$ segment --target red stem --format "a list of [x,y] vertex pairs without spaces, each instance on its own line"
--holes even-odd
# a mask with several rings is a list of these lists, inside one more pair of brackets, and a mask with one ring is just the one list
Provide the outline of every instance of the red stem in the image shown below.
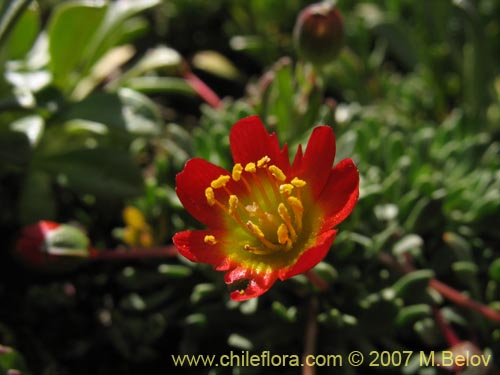
[[312,297],[310,302],[308,318],[306,325],[304,352],[302,358],[302,375],[315,375],[315,368],[312,366],[308,366],[306,362],[307,357],[316,353],[317,337],[318,330],[317,321],[318,300],[317,297]]
[[329,289],[329,284],[323,279],[316,274],[313,270],[308,270],[305,274],[309,281],[322,292],[323,292]]
[[478,312],[487,318],[500,324],[500,313],[474,300],[473,300],[454,289],[436,279],[430,279],[429,286],[438,292],[444,297],[448,299],[458,305],[465,307],[474,311]]
[[178,254],[177,250],[175,246],[169,245],[171,246],[152,248],[131,248],[115,250],[106,250],[90,249],[90,259],[95,260],[108,260],[131,259],[161,258],[167,258],[174,257]]
[[[430,287],[439,293],[445,298],[453,302],[458,305],[477,312],[481,314],[485,317],[495,322],[500,323],[500,313],[468,297],[457,290],[449,286],[434,278],[429,281],[429,287]],[[401,264],[388,254],[382,253],[380,255],[380,259],[383,263],[404,273],[408,273],[415,270],[409,263],[409,258],[405,263]]]
[[433,306],[433,311],[435,318],[435,319],[443,334],[450,348],[453,347],[461,342],[461,341],[456,334],[450,325],[445,321],[441,312],[438,308],[434,307]]
[[187,82],[193,89],[205,102],[211,106],[216,109],[221,107],[222,102],[218,95],[199,78],[187,68],[184,70],[183,77]]

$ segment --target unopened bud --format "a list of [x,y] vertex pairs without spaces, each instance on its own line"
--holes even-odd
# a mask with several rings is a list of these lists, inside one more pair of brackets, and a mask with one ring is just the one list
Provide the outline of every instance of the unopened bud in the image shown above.
[[301,58],[314,64],[320,66],[332,61],[338,54],[342,46],[344,33],[342,16],[332,1],[326,1],[321,3],[312,4],[303,9],[299,15],[294,30],[294,36],[296,47]]
[[16,256],[28,265],[37,269],[54,271],[61,270],[68,270],[79,264],[81,259],[89,257],[89,240],[83,231],[77,228],[72,226],[49,221],[39,221],[41,222],[23,228],[16,244],[15,251]]

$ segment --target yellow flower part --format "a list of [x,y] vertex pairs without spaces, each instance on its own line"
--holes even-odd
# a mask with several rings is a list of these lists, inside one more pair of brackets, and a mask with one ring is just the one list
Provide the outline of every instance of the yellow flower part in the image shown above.
[[143,213],[135,207],[131,206],[126,206],[122,214],[126,226],[123,232],[123,242],[130,246],[150,247],[154,246],[154,238],[150,227],[147,223]]
[[141,211],[135,207],[131,206],[127,206],[123,211],[122,215],[125,223],[127,227],[131,227],[137,230],[141,230],[147,226],[145,218]]

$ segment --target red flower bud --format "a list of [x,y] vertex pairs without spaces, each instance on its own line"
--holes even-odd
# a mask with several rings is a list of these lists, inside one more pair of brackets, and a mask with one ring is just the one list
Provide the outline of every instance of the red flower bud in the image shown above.
[[329,62],[335,58],[339,52],[342,46],[344,33],[343,26],[343,21],[340,13],[333,3],[329,1],[310,5],[303,9],[299,15],[294,30],[294,36],[296,47],[301,58],[316,65],[323,65]]
[[89,257],[89,241],[86,235],[82,231],[75,227],[54,222],[48,221],[40,221],[23,229],[15,247],[15,255],[23,262],[34,268],[53,271],[58,270],[69,270],[80,263],[78,260]]

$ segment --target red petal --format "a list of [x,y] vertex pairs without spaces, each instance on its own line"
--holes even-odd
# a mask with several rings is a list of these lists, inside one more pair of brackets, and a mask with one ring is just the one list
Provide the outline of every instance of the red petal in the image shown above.
[[328,252],[335,238],[337,231],[335,230],[328,230],[317,237],[315,245],[304,252],[293,266],[286,270],[279,271],[279,278],[283,280],[307,271],[312,268],[324,258]]
[[210,182],[222,175],[230,174],[226,170],[204,160],[199,158],[195,158],[188,161],[183,171],[176,176],[176,191],[179,198],[186,210],[195,218],[202,223],[213,228],[219,228],[223,226],[223,220],[219,206],[212,206],[208,205],[205,195],[205,189],[210,186]]
[[231,284],[235,282],[244,280],[248,281],[247,287],[243,290],[237,290],[232,292],[230,296],[231,299],[237,301],[242,301],[257,297],[265,293],[273,285],[277,278],[277,273],[269,268],[265,270],[260,269],[257,267],[251,268],[247,268],[239,266],[226,273],[224,280],[227,284]]
[[204,239],[206,235],[213,235],[216,240],[224,238],[225,232],[218,230],[194,230],[190,231],[183,231],[175,234],[173,238],[174,245],[175,245],[181,254],[191,261],[204,263],[212,265],[216,269],[222,271],[229,269],[230,265],[229,259],[223,250],[221,243],[209,244],[205,243]]
[[325,230],[335,227],[347,217],[352,211],[357,201],[359,194],[359,175],[358,170],[351,159],[344,159],[333,168],[326,185],[321,194],[318,201],[318,205],[323,209],[324,215],[322,226]]
[[334,132],[329,126],[317,126],[313,131],[309,139],[304,155],[302,156],[301,148],[298,152],[294,161],[293,168],[298,177],[307,181],[311,189],[313,199],[319,196],[327,181],[334,161],[336,149]]
[[267,155],[271,159],[271,163],[276,165],[283,170],[286,175],[290,168],[290,164],[286,145],[281,151],[276,134],[269,134],[258,116],[251,116],[240,120],[232,128],[230,134],[230,144],[233,157],[234,163],[240,163],[244,165],[250,162],[255,162]]

